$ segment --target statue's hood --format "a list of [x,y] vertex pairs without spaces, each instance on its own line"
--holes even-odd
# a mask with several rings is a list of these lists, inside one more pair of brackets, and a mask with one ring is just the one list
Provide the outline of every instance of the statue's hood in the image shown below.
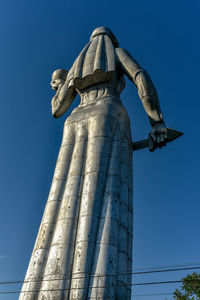
[[112,73],[115,72],[116,63],[115,52],[115,47],[119,46],[115,37],[110,30],[106,27],[97,27],[93,32],[91,36],[90,41],[83,49],[75,61],[73,65],[68,74],[67,79],[68,87],[76,88],[81,90],[86,88],[92,85],[96,84],[110,80]]
[[95,37],[98,35],[108,35],[111,40],[113,43],[115,47],[119,47],[119,44],[115,36],[109,28],[105,26],[103,26],[96,28],[92,33],[91,38],[90,36],[90,41]]

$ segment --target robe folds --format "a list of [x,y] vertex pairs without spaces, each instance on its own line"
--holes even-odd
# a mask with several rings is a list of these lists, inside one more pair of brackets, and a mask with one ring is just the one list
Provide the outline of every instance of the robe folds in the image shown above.
[[23,291],[30,290],[34,293],[21,293],[21,299],[57,300],[66,299],[130,299],[131,295],[132,245],[132,222],[133,217],[132,196],[132,145],[129,120],[127,113],[119,98],[110,93],[111,85],[108,89],[103,87],[98,90],[90,89],[88,93],[83,93],[81,103],[66,120],[64,127],[63,138],[57,162],[49,196],[26,277],[29,282],[24,284]]

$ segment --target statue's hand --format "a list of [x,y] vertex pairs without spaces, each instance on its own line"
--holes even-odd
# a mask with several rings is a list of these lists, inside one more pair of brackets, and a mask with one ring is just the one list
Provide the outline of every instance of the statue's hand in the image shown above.
[[151,137],[153,141],[153,145],[150,147],[150,151],[154,151],[157,147],[161,148],[166,145],[167,139],[167,130],[164,124],[162,123],[155,123],[152,127],[152,129],[150,133],[150,137]]

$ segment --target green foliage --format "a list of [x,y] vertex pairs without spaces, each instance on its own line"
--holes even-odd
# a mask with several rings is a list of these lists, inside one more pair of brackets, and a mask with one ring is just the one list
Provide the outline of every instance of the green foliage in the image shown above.
[[194,273],[190,275],[187,275],[184,279],[183,277],[183,282],[182,286],[180,290],[177,289],[175,290],[173,298],[177,300],[200,300],[200,274]]

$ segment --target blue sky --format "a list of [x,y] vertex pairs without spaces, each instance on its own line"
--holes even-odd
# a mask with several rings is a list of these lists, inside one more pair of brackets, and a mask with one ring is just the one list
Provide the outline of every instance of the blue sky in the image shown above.
[[[1,110],[0,126],[1,136],[0,159],[1,170],[0,175],[1,206],[0,213],[0,281],[23,279],[26,271],[48,194],[61,140],[63,123],[72,110],[79,102],[78,97],[71,109],[62,118],[55,120],[51,115],[50,101],[54,94],[49,84],[53,70],[57,68],[69,68],[82,48],[87,43],[94,28],[104,25],[110,27],[117,37],[121,46],[127,49],[133,56],[150,74],[158,92],[165,121],[167,126],[184,132],[184,136],[170,144],[164,149],[151,153],[147,150],[134,152],[134,244],[133,249],[134,269],[144,269],[157,267],[200,263],[199,213],[200,209],[199,182],[200,161],[199,156],[200,139],[199,134],[199,70],[200,66],[199,59],[200,47],[199,36],[200,20],[199,16],[200,4],[198,0],[186,1],[158,0],[122,1],[60,0],[56,2],[51,0],[46,1],[2,0],[0,14],[0,33],[1,37],[0,58]],[[126,79],[127,86],[121,97],[128,111],[132,128],[132,136],[134,141],[145,138],[151,129],[134,85]],[[135,275],[133,282],[180,280],[187,272],[170,272],[161,274]],[[132,294],[171,293],[178,284],[134,287]],[[153,300],[172,299],[171,295],[161,296],[135,296],[134,299],[146,299]],[[19,290],[21,285],[0,286],[0,291]],[[17,294],[11,295],[0,295],[0,299],[11,300],[17,299]]]

